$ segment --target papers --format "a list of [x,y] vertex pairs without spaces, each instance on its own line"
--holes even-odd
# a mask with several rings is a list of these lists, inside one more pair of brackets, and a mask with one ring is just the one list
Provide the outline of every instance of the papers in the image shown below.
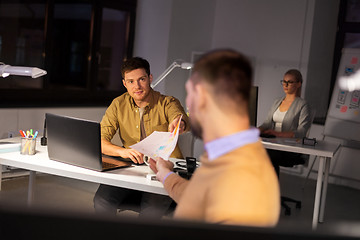
[[22,144],[15,142],[0,142],[0,153],[4,153],[11,152],[20,151],[20,145]]
[[181,122],[181,116],[173,132],[161,132],[155,131],[147,137],[138,143],[131,146],[130,147],[151,158],[161,157],[165,160],[168,160],[171,154],[174,150],[178,139],[180,122]]

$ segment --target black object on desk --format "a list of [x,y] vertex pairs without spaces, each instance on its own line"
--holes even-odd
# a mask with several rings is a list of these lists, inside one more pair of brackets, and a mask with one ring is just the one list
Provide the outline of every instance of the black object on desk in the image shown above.
[[196,158],[192,157],[186,157],[186,165],[187,171],[189,174],[193,174],[197,166],[196,162]]
[[186,160],[178,161],[174,164],[177,166],[173,168],[173,171],[177,173],[180,176],[189,180],[196,169],[197,165],[198,166],[196,162],[196,158],[192,157],[186,157]]
[[317,144],[316,138],[310,138],[304,137],[302,141],[302,143],[303,145],[314,146]]
[[262,138],[276,138],[276,136],[271,134],[269,134],[261,133],[260,136]]

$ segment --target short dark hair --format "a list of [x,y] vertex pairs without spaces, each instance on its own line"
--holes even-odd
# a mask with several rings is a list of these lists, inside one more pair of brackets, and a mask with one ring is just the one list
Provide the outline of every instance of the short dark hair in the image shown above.
[[211,85],[217,96],[224,96],[226,99],[231,100],[235,103],[249,103],[250,91],[252,83],[252,68],[249,60],[242,54],[234,50],[228,49],[221,49],[219,50],[214,50],[202,56],[194,63],[193,74],[197,73],[201,76],[200,81],[204,81]]
[[150,65],[148,61],[140,57],[134,57],[124,61],[121,67],[121,73],[123,78],[125,77],[125,73],[131,71],[138,69],[145,69],[146,72],[149,76],[150,74]]

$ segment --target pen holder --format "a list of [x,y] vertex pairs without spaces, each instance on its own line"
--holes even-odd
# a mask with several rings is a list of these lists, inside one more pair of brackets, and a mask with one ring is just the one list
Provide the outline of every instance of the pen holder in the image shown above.
[[36,152],[36,138],[30,138],[22,137],[21,140],[21,146],[20,153],[24,155],[34,155]]

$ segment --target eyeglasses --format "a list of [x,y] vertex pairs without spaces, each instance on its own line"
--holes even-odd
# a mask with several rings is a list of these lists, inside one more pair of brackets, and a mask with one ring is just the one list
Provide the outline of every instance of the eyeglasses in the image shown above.
[[291,85],[299,81],[292,81],[280,80],[281,85]]

